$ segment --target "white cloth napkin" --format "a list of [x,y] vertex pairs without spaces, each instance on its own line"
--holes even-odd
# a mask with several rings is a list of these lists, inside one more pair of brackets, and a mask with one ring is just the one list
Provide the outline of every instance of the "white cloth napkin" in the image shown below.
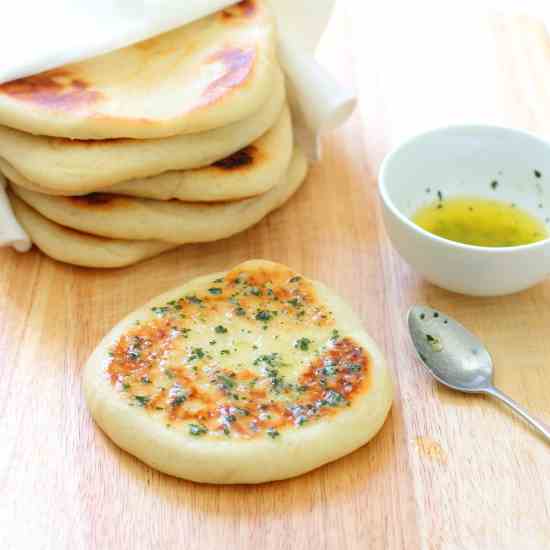
[[27,252],[31,247],[31,243],[29,237],[19,224],[14,215],[9,201],[5,192],[6,180],[0,173],[0,217],[1,221],[0,226],[0,246],[12,246],[17,252]]
[[[18,0],[2,13],[2,31],[0,35],[0,51],[4,52],[0,64],[0,84],[9,81],[100,55],[152,37],[186,24],[236,3],[235,0],[49,0]],[[279,43],[280,59],[289,81],[289,99],[294,112],[297,138],[311,159],[317,159],[321,156],[320,135],[340,125],[353,112],[356,102],[353,92],[338,84],[314,59],[314,50],[329,20],[335,0],[269,0],[276,14],[279,30]],[[0,184],[0,246],[12,246],[20,252],[30,249],[30,240],[15,218],[4,190],[4,185]]]

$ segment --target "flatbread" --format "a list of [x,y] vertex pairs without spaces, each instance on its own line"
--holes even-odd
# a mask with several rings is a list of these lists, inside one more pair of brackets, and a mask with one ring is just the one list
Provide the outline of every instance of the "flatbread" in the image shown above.
[[56,260],[78,266],[98,268],[117,268],[132,265],[141,261],[177,247],[177,244],[154,241],[138,241],[116,240],[94,236],[76,231],[62,226],[48,220],[10,192],[10,200],[17,219],[31,238],[32,242],[45,254]]
[[[252,144],[232,155],[207,167],[193,170],[166,172],[158,176],[125,182],[106,188],[101,192],[160,200],[173,200],[203,202],[211,202],[235,200],[254,196],[264,193],[280,182],[287,171],[292,156],[293,144],[293,135],[289,109],[285,107],[276,125]],[[63,195],[68,194],[41,188],[25,178],[8,163],[0,157],[0,171],[12,182],[27,189],[48,194]]]
[[368,442],[381,428],[392,404],[393,382],[380,351],[349,307],[322,284],[307,279],[283,265],[257,260],[239,265],[228,273],[218,273],[199,278],[157,298],[122,321],[103,339],[85,366],[83,383],[86,400],[95,422],[120,447],[161,472],[199,482],[223,484],[267,482],[297,476],[346,455]]
[[257,223],[270,212],[286,202],[302,183],[307,173],[307,162],[303,153],[296,147],[288,172],[279,184],[263,195],[235,202],[209,204],[174,201],[161,201],[98,193],[81,197],[65,197],[44,195],[13,185],[12,189],[16,195],[47,218],[67,227],[91,234],[115,239],[134,240],[157,240],[182,244],[194,242],[208,242],[225,238],[240,232]]
[[207,166],[228,156],[247,146],[264,134],[275,124],[283,109],[285,98],[284,78],[279,71],[276,83],[268,102],[249,118],[224,127],[204,132],[159,139],[139,140],[128,139],[85,141],[36,136],[0,125],[0,156],[25,178],[37,185],[54,192],[75,193],[87,193],[133,179],[154,176],[170,170],[187,170]]
[[274,24],[266,2],[259,0],[247,0],[237,5],[193,23],[143,42],[96,58],[0,85],[0,123],[29,133],[80,139],[133,138],[146,139],[201,132],[228,125],[249,117],[264,104],[272,90],[276,64]]

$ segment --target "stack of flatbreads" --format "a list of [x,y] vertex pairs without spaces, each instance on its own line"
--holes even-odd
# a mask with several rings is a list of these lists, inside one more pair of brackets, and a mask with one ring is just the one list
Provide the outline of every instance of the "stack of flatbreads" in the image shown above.
[[0,170],[9,182],[9,194],[16,217],[38,247],[52,258],[78,265],[96,267],[117,267],[131,264],[186,243],[217,241],[249,228],[286,201],[304,181],[308,166],[303,154],[294,143],[291,116],[286,100],[285,81],[276,56],[276,29],[267,5],[261,0],[247,0],[225,10],[145,42],[86,61],[0,85]]

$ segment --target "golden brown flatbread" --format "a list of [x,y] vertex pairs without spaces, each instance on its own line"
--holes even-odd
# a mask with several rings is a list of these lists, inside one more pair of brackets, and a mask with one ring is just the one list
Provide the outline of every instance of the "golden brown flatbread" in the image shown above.
[[194,242],[208,242],[225,238],[240,232],[257,223],[270,212],[286,202],[304,181],[307,171],[307,159],[297,146],[288,171],[277,186],[260,196],[233,202],[208,204],[202,203],[186,203],[179,201],[162,201],[97,193],[80,197],[49,196],[12,185],[13,193],[47,218],[59,224],[90,234],[114,239],[133,240],[155,240],[182,244]]
[[84,373],[85,398],[95,421],[116,444],[154,468],[171,475],[205,483],[259,483],[296,476],[344,456],[368,442],[381,428],[392,404],[393,382],[379,349],[362,327],[362,323],[344,302],[323,285],[279,264],[259,260],[243,263],[228,272],[202,276],[154,300],[122,321],[103,339],[87,363]]
[[252,116],[266,101],[272,90],[276,73],[274,25],[267,3],[261,0],[246,0],[234,6],[193,23],[143,42],[92,59],[0,85],[0,124],[34,134],[83,139],[130,138],[149,139],[206,131],[228,125]]

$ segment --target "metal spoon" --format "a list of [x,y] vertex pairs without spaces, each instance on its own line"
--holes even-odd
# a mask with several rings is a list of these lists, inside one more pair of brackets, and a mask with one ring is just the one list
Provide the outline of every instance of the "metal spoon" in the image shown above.
[[423,364],[438,381],[455,390],[470,393],[488,394],[499,399],[511,408],[537,430],[550,442],[550,428],[540,421],[535,419],[524,409],[493,385],[493,366],[490,354],[480,341],[460,324],[439,311],[423,306],[415,306],[409,310],[408,319],[409,332],[413,343]]

